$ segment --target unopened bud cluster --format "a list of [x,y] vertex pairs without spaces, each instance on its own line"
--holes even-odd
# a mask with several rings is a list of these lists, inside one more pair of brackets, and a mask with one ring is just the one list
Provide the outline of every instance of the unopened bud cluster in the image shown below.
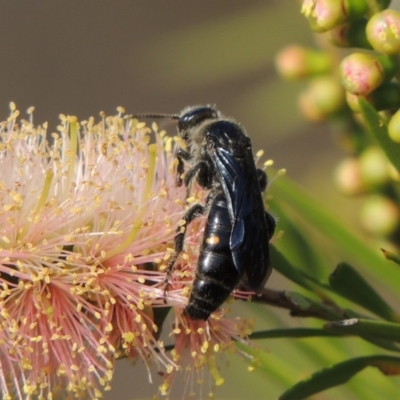
[[366,128],[360,110],[359,99],[364,98],[379,112],[387,127],[388,136],[396,147],[400,141],[400,90],[399,77],[400,68],[398,57],[400,50],[400,12],[390,8],[390,0],[302,0],[301,11],[318,37],[319,48],[306,48],[292,45],[281,51],[276,60],[277,68],[282,77],[293,80],[305,80],[307,85],[299,97],[299,107],[306,118],[312,121],[327,121],[340,130],[340,139],[347,156],[337,167],[335,173],[336,184],[343,193],[350,196],[366,196],[360,212],[361,221],[366,230],[378,236],[393,239],[400,230],[400,197],[397,187],[400,180],[398,171],[388,161],[384,152],[372,139]]

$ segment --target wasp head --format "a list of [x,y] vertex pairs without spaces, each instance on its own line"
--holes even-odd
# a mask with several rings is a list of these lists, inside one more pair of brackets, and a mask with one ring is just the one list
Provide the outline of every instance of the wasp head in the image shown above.
[[190,140],[193,135],[195,130],[206,121],[211,120],[215,120],[220,117],[219,112],[212,107],[208,106],[195,106],[183,110],[179,118],[178,123],[178,128],[179,134],[185,141]]

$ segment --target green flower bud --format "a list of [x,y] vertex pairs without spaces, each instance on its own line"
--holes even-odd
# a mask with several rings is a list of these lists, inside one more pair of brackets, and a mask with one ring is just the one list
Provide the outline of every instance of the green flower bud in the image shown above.
[[349,107],[353,112],[357,113],[361,112],[361,110],[359,104],[359,96],[357,95],[346,91],[345,94],[347,103]]
[[306,48],[299,46],[293,45],[285,48],[278,54],[275,61],[277,70],[282,77],[289,80],[294,80],[329,72],[332,66],[332,61],[329,55],[324,52]]
[[356,157],[348,157],[339,163],[334,172],[334,180],[336,185],[341,193],[348,196],[354,196],[359,195],[365,192],[365,188],[361,178],[361,174],[359,162]]
[[385,10],[372,16],[367,25],[366,30],[367,38],[374,49],[379,52],[386,55],[393,55],[400,52],[400,12],[393,10]]
[[361,178],[364,184],[367,189],[374,190],[381,187],[385,185],[390,181],[389,166],[388,160],[383,151],[380,147],[376,146],[370,146],[362,152],[359,157],[359,161]]
[[388,236],[396,231],[399,227],[400,213],[397,204],[385,197],[380,195],[375,195],[367,198],[362,207],[360,215],[360,220],[364,228],[369,232],[375,235],[382,236]]
[[299,107],[306,118],[312,121],[321,121],[338,112],[343,109],[345,102],[344,90],[338,80],[331,76],[324,76],[322,77],[317,77],[310,81],[308,86],[299,97]]
[[389,173],[390,177],[392,181],[399,183],[400,183],[400,174],[396,168],[389,162],[389,167],[388,165]]
[[375,56],[370,54],[358,53],[354,53],[344,58],[341,64],[341,72],[342,82],[345,89],[351,93],[359,95],[367,95],[382,84],[385,80],[389,80],[393,75],[396,70],[396,62],[388,57],[382,56]]
[[303,0],[301,12],[305,15],[309,22],[312,29],[317,32],[325,32],[337,26],[350,19],[355,19],[365,14],[368,10],[368,0]]
[[[395,82],[387,82],[382,85],[365,97],[374,107],[377,111],[386,110],[392,110],[400,108],[400,86]],[[346,97],[347,103],[351,109],[355,112],[360,112],[358,100],[360,96],[347,92],[346,93]]]
[[388,124],[388,134],[391,139],[395,142],[400,143],[400,110],[398,110],[391,118]]
[[367,21],[364,17],[362,19],[354,21],[341,24],[326,32],[326,36],[330,43],[336,46],[344,48],[355,47],[370,49],[372,48],[371,44],[368,42],[365,29],[366,29]]

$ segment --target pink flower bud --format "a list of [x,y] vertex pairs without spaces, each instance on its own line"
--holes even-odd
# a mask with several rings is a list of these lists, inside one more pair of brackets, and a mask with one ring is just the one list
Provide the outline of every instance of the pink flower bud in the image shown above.
[[367,38],[374,49],[379,52],[386,55],[393,55],[400,52],[400,12],[393,10],[385,10],[372,16],[367,25],[366,30]]
[[364,193],[365,189],[361,178],[360,167],[358,159],[355,157],[349,157],[340,162],[340,163],[336,168],[334,174],[334,179],[337,186],[340,191],[344,194],[350,196],[355,196]]
[[368,49],[372,49],[371,45],[368,41],[365,31],[367,20],[364,18],[358,20],[341,24],[326,32],[326,36],[330,43],[338,47],[346,48],[351,47],[358,47]]
[[356,1],[348,0],[303,0],[301,12],[304,14],[309,21],[312,29],[317,32],[324,32],[329,30],[352,18],[359,17],[366,13],[368,10],[367,2],[363,0]]
[[299,46],[293,45],[283,49],[276,57],[276,67],[281,76],[289,80],[293,80],[328,72],[331,68],[332,62],[330,57],[324,52],[306,48]]
[[393,74],[395,70],[395,66],[393,61],[383,56],[375,56],[370,54],[358,53],[354,53],[344,58],[341,64],[341,73],[343,85],[347,91],[354,94],[361,95],[366,95],[381,85],[385,79],[389,79]]
[[312,79],[305,91],[304,90],[299,99],[299,105],[302,112],[310,121],[321,121],[343,109],[344,103],[344,91],[339,81],[333,77],[329,76],[323,76]]
[[380,147],[376,146],[370,146],[363,151],[359,157],[359,161],[361,177],[367,189],[371,189],[373,190],[383,186],[388,183],[390,179],[389,170],[389,164],[388,160],[383,151]]
[[360,220],[364,228],[371,233],[378,236],[387,236],[395,232],[395,230],[399,227],[400,213],[398,206],[392,200],[380,195],[375,195],[368,198],[363,205],[360,214]]
[[388,133],[390,138],[394,141],[398,143],[400,143],[400,110],[398,110],[391,118],[388,124]]

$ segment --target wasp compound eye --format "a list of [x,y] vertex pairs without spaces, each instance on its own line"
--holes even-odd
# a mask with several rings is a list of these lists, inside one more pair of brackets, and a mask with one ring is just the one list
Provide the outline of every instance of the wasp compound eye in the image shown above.
[[178,123],[178,128],[179,132],[185,131],[197,126],[203,122],[209,119],[218,119],[218,112],[211,107],[196,107],[192,108],[180,116]]

